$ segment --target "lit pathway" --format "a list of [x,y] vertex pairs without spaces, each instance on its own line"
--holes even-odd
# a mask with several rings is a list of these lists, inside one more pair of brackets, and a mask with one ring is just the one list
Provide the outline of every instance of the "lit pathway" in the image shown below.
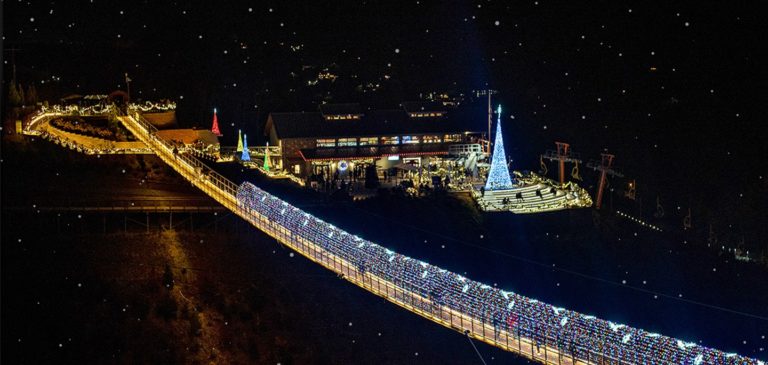
[[32,127],[26,131],[26,133],[36,135],[60,145],[68,147],[87,154],[152,154],[155,153],[141,141],[113,141],[100,138],[83,135],[62,130],[51,125],[49,121],[61,115],[51,114],[38,117]]

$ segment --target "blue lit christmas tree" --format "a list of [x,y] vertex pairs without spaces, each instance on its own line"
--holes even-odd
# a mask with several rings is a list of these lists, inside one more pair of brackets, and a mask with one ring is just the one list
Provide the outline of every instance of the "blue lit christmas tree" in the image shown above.
[[512,189],[512,183],[507,165],[507,161],[503,141],[501,125],[501,107],[499,104],[497,112],[497,126],[491,165],[485,187],[485,190],[497,190]]
[[250,156],[247,143],[247,135],[243,135],[243,148],[240,160],[243,161],[250,161]]

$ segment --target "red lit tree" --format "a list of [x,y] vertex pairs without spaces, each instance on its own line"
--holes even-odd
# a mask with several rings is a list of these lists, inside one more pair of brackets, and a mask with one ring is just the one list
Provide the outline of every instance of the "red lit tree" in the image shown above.
[[216,135],[220,137],[222,135],[219,128],[217,114],[217,110],[214,108],[213,120],[212,125],[211,131]]

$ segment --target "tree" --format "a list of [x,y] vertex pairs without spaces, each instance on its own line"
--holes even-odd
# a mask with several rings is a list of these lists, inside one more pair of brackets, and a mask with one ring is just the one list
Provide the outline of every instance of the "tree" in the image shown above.
[[20,95],[16,85],[16,81],[15,80],[11,80],[9,84],[9,89],[8,100],[9,104],[14,106],[18,106],[22,104],[21,95]]
[[38,102],[38,98],[35,85],[34,84],[34,83],[28,86],[26,94],[25,104],[28,105],[34,105]]
[[19,83],[17,89],[19,97],[19,104],[16,105],[22,106],[25,105],[25,95],[23,85]]

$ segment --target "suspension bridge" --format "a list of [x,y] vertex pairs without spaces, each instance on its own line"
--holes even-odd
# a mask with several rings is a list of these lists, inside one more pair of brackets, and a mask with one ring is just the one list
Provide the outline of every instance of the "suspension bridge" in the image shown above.
[[[283,244],[314,262],[334,272],[344,279],[409,311],[472,338],[511,352],[538,363],[563,365],[600,364],[681,364],[766,365],[763,361],[707,347],[550,305],[540,301],[478,282],[419,260],[402,255],[345,231],[319,219],[249,183],[235,184],[192,155],[177,153],[169,142],[157,137],[157,129],[135,109],[124,114],[111,110],[123,126],[156,155],[191,183],[227,209]],[[39,135],[46,118],[65,115],[66,111],[46,111],[33,116],[26,121],[25,134]]]

